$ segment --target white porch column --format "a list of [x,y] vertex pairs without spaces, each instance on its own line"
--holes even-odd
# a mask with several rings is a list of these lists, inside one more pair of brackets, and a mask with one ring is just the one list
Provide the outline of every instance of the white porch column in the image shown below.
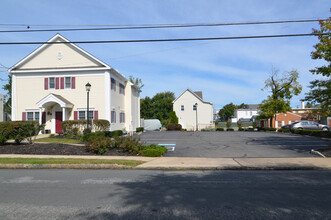
[[[42,125],[42,108],[39,108],[39,125]],[[42,131],[39,131],[39,134],[42,134]]]
[[62,107],[62,121],[66,121],[66,112],[67,112],[65,107]]

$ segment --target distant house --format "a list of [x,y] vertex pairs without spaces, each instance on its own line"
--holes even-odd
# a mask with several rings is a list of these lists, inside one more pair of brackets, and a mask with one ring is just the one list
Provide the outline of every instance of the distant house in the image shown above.
[[[45,124],[45,130],[51,133],[61,133],[62,129],[61,122],[68,120],[87,120],[87,114],[89,119],[103,119],[107,120],[111,123],[110,130],[118,130],[135,131],[140,125],[140,90],[126,78],[116,70],[71,42],[59,34],[57,34],[46,43],[41,46],[9,69],[12,76],[12,121],[24,120],[39,121],[40,124]],[[87,83],[91,83],[91,89],[89,93],[89,110],[87,113],[87,93],[85,87]]]
[[[280,113],[276,114],[274,118],[273,119],[273,123],[272,127],[277,129],[281,128],[281,126],[292,123],[293,122],[303,120],[302,116],[301,115],[290,112],[286,112],[288,113]],[[260,120],[260,127],[270,127],[270,120]]]
[[173,109],[176,113],[179,120],[179,124],[181,124],[183,129],[192,130],[199,130],[210,127],[213,127],[213,103],[209,102],[203,100],[202,93],[201,91],[195,92],[191,91],[190,89],[186,89],[184,92],[173,101]]
[[235,123],[239,121],[243,122],[248,121],[254,121],[256,116],[258,116],[258,105],[256,104],[250,104],[246,105],[248,106],[247,108],[237,109],[235,109],[234,113],[234,117],[230,120]]

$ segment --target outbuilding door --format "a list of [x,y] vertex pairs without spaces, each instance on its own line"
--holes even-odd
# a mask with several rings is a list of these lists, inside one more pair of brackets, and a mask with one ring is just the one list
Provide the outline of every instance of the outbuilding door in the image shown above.
[[62,112],[55,112],[56,129],[56,133],[62,133],[62,124],[61,126],[62,118]]

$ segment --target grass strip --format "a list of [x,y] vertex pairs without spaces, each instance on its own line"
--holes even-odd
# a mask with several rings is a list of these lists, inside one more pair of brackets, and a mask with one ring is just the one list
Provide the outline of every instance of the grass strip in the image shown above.
[[40,139],[36,139],[35,142],[39,142],[54,143],[72,144],[77,144],[81,142],[82,141],[74,139],[56,138],[42,138]]
[[142,161],[130,160],[108,159],[110,160],[104,159],[85,159],[65,158],[0,158],[0,164],[115,164],[120,165],[131,166],[133,167],[141,164],[145,162]]

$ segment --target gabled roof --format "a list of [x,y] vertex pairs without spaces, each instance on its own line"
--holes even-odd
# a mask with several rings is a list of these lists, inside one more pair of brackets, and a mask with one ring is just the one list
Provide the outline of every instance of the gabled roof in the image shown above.
[[[96,64],[95,68],[104,69],[111,69],[111,67],[86,51],[76,45],[72,43],[67,39],[61,35],[57,34],[54,36],[44,44],[42,45],[24,58],[8,70],[8,72],[20,72],[25,70],[19,70],[19,67],[33,59],[35,57],[52,44],[46,44],[48,43],[57,42],[61,41],[64,42],[74,50],[75,50],[83,56],[90,60],[92,62]],[[64,69],[70,69],[70,67],[66,68]]]
[[[51,39],[46,42],[53,42],[62,41],[64,42],[72,48],[87,58],[98,65],[93,67],[82,67],[78,69],[67,67],[69,68],[47,69],[47,71],[50,71],[55,72],[62,71],[66,71],[87,70],[108,70],[123,80],[129,82],[129,80],[115,69],[111,67],[107,64],[102,61],[86,51],[74,44],[60,34],[56,34],[56,35],[51,38]],[[8,72],[13,73],[34,72],[43,72],[46,70],[44,69],[37,69],[27,70],[25,69],[21,70],[18,68],[24,64],[40,53],[50,45],[45,43],[24,58],[9,69]],[[130,83],[129,85],[130,85],[139,90],[134,84]]]
[[[199,96],[194,92],[188,88],[189,89],[187,89],[173,101],[173,103],[179,99],[185,92],[189,92],[198,99],[202,102],[204,103],[213,105],[213,103],[211,102],[207,102],[205,101]],[[201,95],[202,97],[202,93],[201,91]]]
[[249,110],[249,111],[253,110],[257,110],[258,108],[258,104],[247,104],[248,107],[246,108],[241,108],[236,110]]
[[50,93],[50,94],[43,98],[43,99],[36,103],[38,107],[45,107],[45,104],[50,103],[58,103],[61,107],[72,108],[73,106],[73,104],[69,101],[61,96],[56,94]]

